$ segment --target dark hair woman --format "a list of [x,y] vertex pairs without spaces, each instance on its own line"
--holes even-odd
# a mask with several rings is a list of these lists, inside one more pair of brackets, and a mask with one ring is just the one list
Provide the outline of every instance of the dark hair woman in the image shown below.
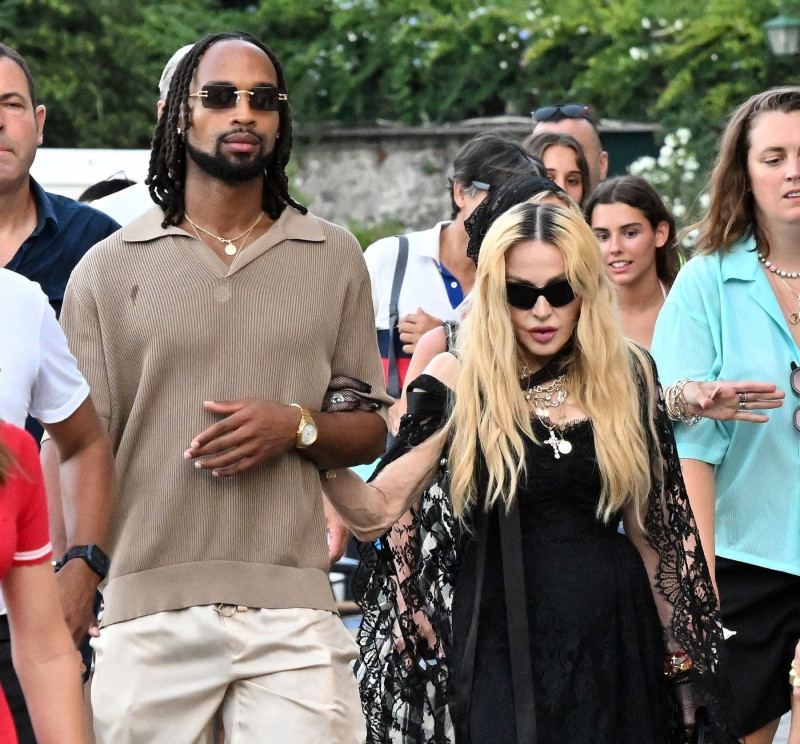
[[657,316],[662,307],[680,266],[680,257],[675,238],[676,229],[674,218],[653,186],[640,177],[628,175],[611,179],[600,184],[590,197],[585,208],[586,217],[599,243],[605,262],[606,273],[615,285],[620,306],[624,334],[649,349]]

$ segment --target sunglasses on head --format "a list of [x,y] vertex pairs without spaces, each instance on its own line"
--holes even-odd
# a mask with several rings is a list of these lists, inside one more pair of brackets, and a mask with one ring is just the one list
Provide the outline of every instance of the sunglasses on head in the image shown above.
[[[800,395],[800,368],[795,362],[791,362],[790,379],[790,384],[792,389],[796,394]],[[793,413],[793,422],[796,429],[800,432],[800,407],[796,407]]]
[[238,103],[242,95],[248,96],[248,102],[251,109],[258,111],[281,111],[288,98],[287,94],[281,92],[274,86],[256,86],[249,90],[237,90],[233,84],[209,84],[188,96],[200,98],[203,108],[217,110],[234,108]]
[[509,282],[506,283],[507,301],[513,307],[524,310],[529,310],[534,307],[540,297],[543,296],[551,307],[562,307],[567,305],[575,299],[575,292],[566,278],[552,283],[542,288],[537,288],[530,284]]
[[532,112],[532,117],[535,122],[542,122],[547,121],[560,114],[564,118],[576,119],[581,118],[590,118],[590,108],[582,104],[572,103],[560,104],[542,107]]

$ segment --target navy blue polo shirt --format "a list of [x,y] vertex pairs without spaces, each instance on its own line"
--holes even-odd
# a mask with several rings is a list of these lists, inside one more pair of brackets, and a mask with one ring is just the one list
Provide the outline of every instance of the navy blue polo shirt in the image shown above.
[[72,271],[83,256],[92,246],[118,230],[119,224],[102,212],[72,199],[44,191],[34,179],[30,177],[30,186],[36,204],[37,224],[30,236],[25,240],[5,268],[20,274],[40,284],[55,311],[59,315],[68,279]]

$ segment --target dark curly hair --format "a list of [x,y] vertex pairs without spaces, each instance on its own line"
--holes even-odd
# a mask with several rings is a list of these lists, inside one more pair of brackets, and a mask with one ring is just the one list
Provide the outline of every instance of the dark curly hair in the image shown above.
[[[276,70],[279,90],[287,92],[283,68],[274,53],[259,39],[245,32],[235,31],[209,35],[197,42],[178,64],[171,82],[163,113],[156,126],[153,138],[147,182],[152,199],[164,209],[163,227],[179,224],[185,217],[184,195],[186,166],[186,149],[183,133],[188,116],[188,100],[192,78],[202,55],[213,45],[221,41],[240,40],[256,46],[268,56]],[[279,114],[279,126],[280,138],[276,140],[273,156],[265,169],[262,208],[274,220],[279,218],[286,206],[290,205],[305,214],[307,209],[292,199],[288,190],[288,179],[285,169],[290,157],[292,142],[292,122],[290,106],[288,100]]]

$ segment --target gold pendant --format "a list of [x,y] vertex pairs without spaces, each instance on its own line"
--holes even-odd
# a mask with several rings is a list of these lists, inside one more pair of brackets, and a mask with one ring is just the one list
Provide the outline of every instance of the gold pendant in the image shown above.
[[224,251],[228,256],[232,256],[236,255],[237,251],[237,250],[236,246],[231,243],[228,243],[225,248]]
[[794,325],[800,322],[800,313],[796,312],[795,313],[791,313],[789,316],[789,322]]

